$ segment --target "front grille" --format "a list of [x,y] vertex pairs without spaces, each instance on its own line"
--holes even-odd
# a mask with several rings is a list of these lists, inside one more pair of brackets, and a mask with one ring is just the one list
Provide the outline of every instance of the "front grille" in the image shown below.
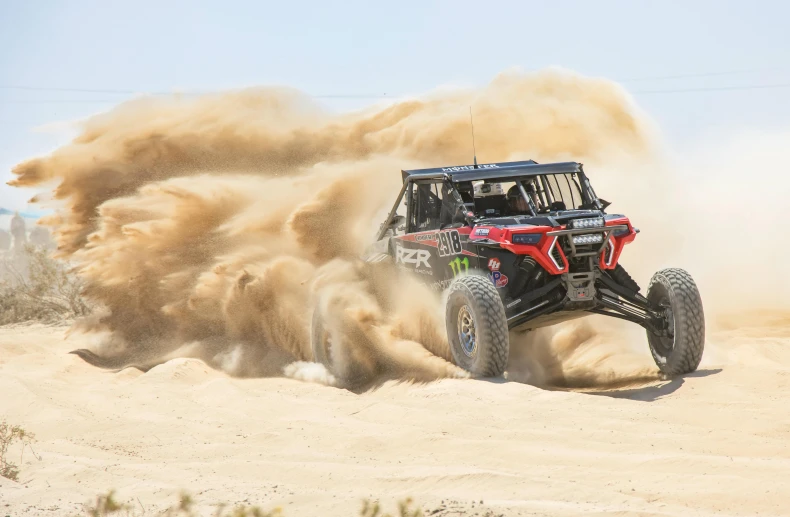
[[555,244],[551,251],[551,254],[554,259],[559,267],[559,269],[564,269],[564,262],[562,254],[558,245]]

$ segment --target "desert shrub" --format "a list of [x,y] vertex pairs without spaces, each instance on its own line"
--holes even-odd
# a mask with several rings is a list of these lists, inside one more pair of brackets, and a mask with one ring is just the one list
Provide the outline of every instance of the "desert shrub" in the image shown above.
[[91,517],[102,517],[121,514],[132,515],[133,507],[127,504],[118,502],[115,498],[115,491],[111,489],[108,493],[97,496],[95,502],[90,504],[85,505],[85,515]]
[[17,465],[8,459],[8,452],[9,448],[13,443],[18,442],[22,445],[23,451],[26,446],[30,445],[35,438],[34,434],[30,433],[20,426],[8,424],[4,419],[0,423],[0,476],[16,481],[18,480],[19,469]]
[[[84,506],[84,517],[143,517],[150,514],[140,505],[139,509],[133,504],[119,502],[115,496],[115,491],[111,490],[105,494],[97,496],[95,501]],[[280,510],[264,511],[257,507],[251,506],[238,506],[226,511],[227,505],[219,504],[213,517],[281,517]],[[182,492],[179,498],[179,502],[156,515],[164,517],[199,517],[192,498],[188,493]]]
[[[381,515],[381,510],[380,503],[377,501],[364,500],[360,513],[360,517],[393,517],[390,513]],[[412,508],[413,501],[410,497],[398,503],[398,517],[422,517],[423,515],[421,510]]]
[[[114,491],[110,491],[106,494],[98,496],[94,502],[85,506],[85,517],[143,517],[148,514],[141,504],[140,511],[132,504],[122,503],[116,500]],[[225,505],[219,504],[213,517],[283,517],[280,508],[266,511],[254,506],[238,506],[230,508]],[[172,506],[164,511],[156,514],[165,517],[198,517],[193,498],[189,494],[182,492],[177,505]],[[391,513],[382,514],[380,505],[378,501],[364,500],[359,517],[393,517]],[[397,517],[423,517],[422,512],[418,509],[412,509],[413,501],[409,498],[398,503],[398,512]]]
[[22,256],[7,254],[0,264],[0,325],[30,321],[38,321],[50,323],[72,319],[86,315],[91,311],[91,306],[82,295],[83,284],[80,278],[72,271],[68,263],[53,258],[45,247],[27,245]]

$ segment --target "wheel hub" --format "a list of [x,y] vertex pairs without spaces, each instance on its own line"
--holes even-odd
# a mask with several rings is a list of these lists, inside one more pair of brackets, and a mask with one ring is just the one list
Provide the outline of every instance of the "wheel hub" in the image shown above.
[[467,305],[463,305],[459,311],[457,322],[459,340],[464,354],[471,358],[474,356],[477,350],[476,331],[474,318],[470,309]]
[[674,338],[675,332],[675,328],[674,315],[671,307],[667,306],[664,311],[664,315],[666,323],[666,330],[669,337]]
[[330,332],[326,331],[323,336],[323,346],[325,350],[327,356],[330,360],[333,360],[333,355],[332,342]]

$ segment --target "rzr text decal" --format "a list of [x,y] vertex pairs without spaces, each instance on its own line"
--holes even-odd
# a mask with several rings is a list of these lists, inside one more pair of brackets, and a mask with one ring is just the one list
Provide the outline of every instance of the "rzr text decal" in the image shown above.
[[396,246],[396,263],[412,265],[416,268],[424,267],[430,269],[431,267],[428,261],[430,257],[430,252],[426,250],[410,249],[402,247],[399,243]]

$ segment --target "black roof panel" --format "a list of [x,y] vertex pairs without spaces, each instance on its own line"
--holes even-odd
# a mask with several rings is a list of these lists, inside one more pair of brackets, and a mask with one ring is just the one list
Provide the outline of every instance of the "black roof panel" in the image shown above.
[[425,178],[437,178],[447,175],[454,182],[460,182],[534,175],[541,174],[556,174],[577,173],[582,171],[582,164],[575,162],[564,162],[539,164],[532,160],[505,162],[486,164],[479,164],[476,169],[474,165],[453,166],[427,169],[406,170],[402,171],[404,182],[408,176],[414,179]]

